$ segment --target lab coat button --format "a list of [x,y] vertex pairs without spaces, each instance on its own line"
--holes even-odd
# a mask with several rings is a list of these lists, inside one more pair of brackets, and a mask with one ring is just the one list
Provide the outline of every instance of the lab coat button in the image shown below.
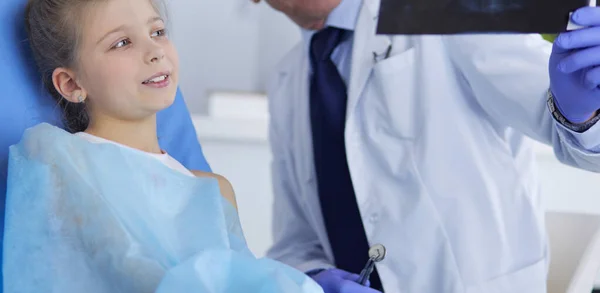
[[379,214],[377,213],[375,213],[370,216],[369,221],[374,224],[378,222],[379,220]]

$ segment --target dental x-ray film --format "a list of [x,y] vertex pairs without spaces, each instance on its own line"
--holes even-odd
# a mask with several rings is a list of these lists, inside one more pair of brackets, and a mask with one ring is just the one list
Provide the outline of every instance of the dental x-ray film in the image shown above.
[[516,33],[535,33],[552,34],[566,31],[570,16],[573,11],[584,6],[595,5],[595,0],[590,5],[590,0],[381,0],[377,31],[378,34],[445,34],[499,32]]

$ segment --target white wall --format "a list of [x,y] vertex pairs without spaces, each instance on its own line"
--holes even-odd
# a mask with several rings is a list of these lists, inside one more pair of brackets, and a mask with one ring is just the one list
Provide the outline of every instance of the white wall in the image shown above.
[[263,3],[257,5],[248,0],[168,0],[171,29],[171,37],[177,47],[180,57],[180,85],[191,112],[196,113],[206,113],[207,98],[211,91],[237,91],[262,92],[267,74],[278,61],[300,38],[299,30],[282,14],[275,11]]
[[539,168],[542,190],[545,195],[545,202],[547,210],[578,212],[600,214],[600,174],[589,172],[563,165],[549,152],[544,152],[538,155]]
[[269,74],[273,68],[284,56],[291,48],[300,42],[301,38],[299,28],[288,19],[284,14],[275,11],[265,4],[261,7],[259,35],[260,42],[259,57],[259,80],[261,85],[264,85]]

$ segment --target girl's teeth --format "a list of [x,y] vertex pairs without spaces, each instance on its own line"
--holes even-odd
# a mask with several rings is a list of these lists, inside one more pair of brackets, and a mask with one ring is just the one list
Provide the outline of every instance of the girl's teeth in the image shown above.
[[147,82],[148,83],[155,83],[163,81],[166,79],[166,75],[162,75],[164,76],[160,76],[152,79]]

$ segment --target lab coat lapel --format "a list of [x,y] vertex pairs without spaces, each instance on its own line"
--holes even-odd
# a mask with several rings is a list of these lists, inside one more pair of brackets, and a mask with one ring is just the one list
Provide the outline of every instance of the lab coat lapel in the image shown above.
[[299,164],[298,170],[302,176],[302,183],[305,184],[302,194],[302,200],[306,202],[306,206],[311,207],[305,210],[314,226],[317,230],[317,234],[327,255],[331,257],[332,253],[326,231],[319,198],[318,193],[313,151],[312,129],[310,115],[310,98],[309,62],[307,54],[302,54],[302,58],[298,58],[299,62],[295,67],[300,69],[293,71],[300,76],[293,76],[292,79],[297,82],[290,83],[288,94],[293,97],[294,102],[292,112],[295,116],[293,129],[298,131],[293,134],[294,145],[298,146],[298,153],[293,160]]
[[298,175],[301,184],[307,184],[313,181],[315,176],[312,147],[312,134],[310,117],[309,96],[309,73],[308,56],[300,49],[295,49],[297,50],[288,56],[289,61],[284,63],[279,70],[277,77],[277,88],[270,90],[272,96],[277,97],[284,97],[288,102],[283,109],[278,109],[278,111],[285,111],[286,115],[290,115],[290,132],[286,138],[290,139],[294,150],[289,156],[289,161],[293,164],[294,174]]
[[315,174],[314,165],[313,150],[312,133],[310,115],[310,103],[309,90],[310,86],[309,81],[309,67],[308,56],[303,54],[298,68],[301,69],[297,72],[301,75],[297,77],[298,83],[296,83],[291,95],[295,96],[295,109],[298,110],[293,112],[300,117],[294,120],[298,124],[293,128],[299,130],[296,137],[296,145],[301,146],[301,152],[306,160],[301,160],[305,183],[310,185],[314,182]]
[[373,53],[381,54],[386,51],[391,42],[390,37],[386,36],[377,36],[375,32],[379,6],[379,0],[364,0],[362,9],[361,9],[354,34],[354,39],[352,55],[351,77],[348,89],[348,98],[347,117],[351,116],[361,96],[375,63]]

